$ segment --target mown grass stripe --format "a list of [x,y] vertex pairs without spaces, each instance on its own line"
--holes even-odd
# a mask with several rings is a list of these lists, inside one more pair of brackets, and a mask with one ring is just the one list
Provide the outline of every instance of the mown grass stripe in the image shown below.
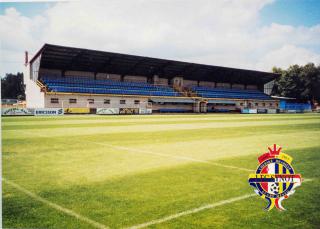
[[[139,120],[139,122],[132,120],[121,120],[123,121],[117,120],[113,120],[115,119],[105,121],[101,120],[91,120],[90,122],[86,121],[68,122],[54,122],[42,123],[40,124],[36,122],[22,123],[14,123],[9,125],[5,124],[2,126],[3,130],[8,130],[23,129],[27,130],[38,129],[48,129],[71,128],[99,127],[106,126],[104,127],[118,126],[141,126],[153,124],[153,125],[174,124],[183,124],[216,123],[228,123],[237,121],[238,122],[244,122],[253,121],[258,123],[265,121],[274,121],[274,119],[267,118],[265,119],[241,119],[237,120],[231,119],[208,119],[186,120],[182,119],[172,120]],[[310,118],[302,119],[301,118],[295,119],[296,118],[278,119],[284,121],[295,120],[300,121],[298,120],[320,120],[316,117],[308,117]]]
[[207,209],[211,209],[216,207],[232,203],[238,201],[242,200],[255,196],[257,196],[257,194],[248,194],[246,195],[240,196],[224,200],[211,204],[204,205],[200,207],[192,209],[182,212],[172,215],[159,219],[151,221],[137,225],[126,228],[129,229],[138,229],[147,227],[152,225],[159,224],[184,216],[196,213]]
[[[230,169],[235,169],[250,172],[254,171],[255,170],[235,166],[227,165],[225,165],[218,163],[205,160],[198,159],[190,157],[173,155],[163,153],[155,152],[148,150],[149,151],[144,150],[131,148],[122,146],[118,146],[110,144],[92,141],[86,140],[78,140],[80,143],[85,142],[94,144],[102,146],[106,146],[111,147],[115,149],[123,150],[136,153],[153,155],[170,158],[187,161],[194,162],[209,164],[213,165]],[[31,133],[34,135],[42,137],[48,137],[46,136],[41,134]]]
[[[126,228],[127,229],[138,229],[147,227],[153,225],[159,224],[184,216],[192,214],[197,213],[204,210],[211,209],[228,204],[249,198],[258,195],[255,193],[253,194],[248,194],[220,201],[215,203],[209,204],[204,205],[197,208],[192,209],[188,210],[175,214],[171,215],[155,220],[154,220],[137,225]],[[303,182],[308,182],[312,181],[312,179],[304,179]]]
[[271,118],[278,119],[290,117],[291,118],[319,117],[319,114],[315,113],[309,113],[305,114],[257,114],[253,115],[249,114],[250,115],[242,114],[191,114],[171,115],[173,114],[167,115],[160,115],[156,114],[150,115],[143,115],[145,116],[137,115],[131,116],[129,115],[125,116],[113,115],[109,116],[109,115],[104,116],[102,115],[68,115],[56,117],[57,116],[40,116],[18,117],[20,118],[5,116],[1,118],[6,122],[27,122],[36,120],[40,122],[50,121],[67,120],[65,121],[72,120],[80,121],[83,120],[93,120],[97,119],[102,120],[135,120],[137,121],[146,119],[150,120],[155,119],[164,119],[168,120],[177,119],[204,119],[217,118],[238,119],[258,119]]
[[70,216],[74,217],[79,220],[87,223],[96,228],[101,229],[109,229],[109,227],[102,224],[86,217],[75,212],[71,210],[61,206],[57,204],[47,200],[24,188],[16,183],[12,181],[2,178],[2,181],[7,184],[18,190],[23,193],[36,200],[56,210],[64,213]]
[[106,146],[111,147],[115,149],[123,150],[136,153],[141,153],[146,154],[159,156],[164,157],[172,158],[180,160],[195,162],[209,164],[213,165],[230,169],[234,169],[251,172],[255,170],[245,168],[237,167],[238,166],[225,165],[218,163],[213,162],[205,160],[202,160],[190,157],[173,155],[155,152],[138,149],[130,148],[129,147],[117,146],[110,144],[98,142],[90,141],[86,141],[86,142],[103,146]]
[[106,118],[99,116],[95,119],[65,119],[61,118],[40,120],[35,118],[23,121],[19,119],[14,121],[10,121],[5,118],[4,121],[3,126],[29,125],[41,125],[52,124],[56,125],[61,124],[61,125],[68,124],[83,124],[106,123],[135,123],[154,122],[152,123],[159,122],[172,122],[176,121],[183,122],[191,122],[206,121],[210,122],[231,121],[250,121],[250,120],[254,121],[258,121],[271,120],[269,121],[278,120],[290,120],[315,119],[319,119],[319,116],[295,117],[281,116],[283,117],[273,117],[267,116],[263,117],[259,116],[243,117],[238,116],[236,117],[220,116],[214,117],[216,116],[202,117],[201,116],[195,117],[190,117],[170,118],[166,119],[154,117],[154,116],[147,118],[143,117],[135,119],[121,119],[114,117]]
[[[178,130],[185,130],[208,129],[216,129],[217,131],[224,128],[233,127],[250,127],[255,126],[259,127],[272,126],[277,126],[281,125],[286,126],[300,124],[309,124],[320,125],[319,120],[298,120],[300,121],[292,120],[279,120],[275,121],[263,121],[255,122],[257,121],[235,122],[199,123],[168,124],[156,125],[158,124],[146,125],[134,125],[129,128],[126,126],[101,126],[89,128],[85,128],[82,132],[77,128],[59,128],[54,131],[50,128],[38,129],[31,131],[34,133],[44,133],[48,136],[54,137],[63,136],[78,136],[91,134],[120,133],[130,133],[139,131],[140,132],[153,132],[158,131],[158,132]],[[10,134],[16,137],[16,132],[21,130],[5,130],[4,133]],[[33,138],[29,134],[27,137]]]

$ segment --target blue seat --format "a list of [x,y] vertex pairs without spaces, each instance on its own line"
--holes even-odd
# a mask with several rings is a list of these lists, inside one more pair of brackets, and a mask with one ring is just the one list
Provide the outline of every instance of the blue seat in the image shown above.
[[248,90],[232,89],[220,88],[200,87],[192,87],[191,89],[199,95],[199,96],[209,98],[221,98],[242,99],[257,99],[266,100],[271,99],[271,97],[258,90]]
[[96,80],[88,78],[80,77],[65,78],[45,76],[41,78],[43,82],[51,91],[60,92],[87,93],[98,94],[121,94],[136,95],[159,96],[181,96],[181,94],[174,91],[174,89],[168,86],[159,86],[146,83],[128,82],[121,82],[109,80]]

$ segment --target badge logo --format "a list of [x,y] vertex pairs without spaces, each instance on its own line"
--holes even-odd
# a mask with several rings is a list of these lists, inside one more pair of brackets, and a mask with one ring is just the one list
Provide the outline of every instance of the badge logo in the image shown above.
[[288,155],[280,151],[283,149],[275,144],[274,143],[273,148],[268,147],[269,152],[265,153],[258,158],[259,164],[255,174],[249,174],[249,184],[255,188],[255,192],[259,195],[264,199],[268,200],[268,205],[265,210],[270,210],[275,207],[279,210],[286,210],[282,207],[281,202],[286,199],[295,192],[295,188],[301,185],[302,179],[301,174],[295,174],[294,170],[291,164],[293,158]]

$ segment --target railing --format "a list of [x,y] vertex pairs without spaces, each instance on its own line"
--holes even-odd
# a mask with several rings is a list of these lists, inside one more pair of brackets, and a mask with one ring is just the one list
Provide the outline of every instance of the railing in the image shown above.
[[18,103],[16,104],[1,104],[1,108],[26,108],[26,103]]
[[37,79],[36,83],[41,89],[42,90],[40,91],[47,92],[47,87],[38,80]]

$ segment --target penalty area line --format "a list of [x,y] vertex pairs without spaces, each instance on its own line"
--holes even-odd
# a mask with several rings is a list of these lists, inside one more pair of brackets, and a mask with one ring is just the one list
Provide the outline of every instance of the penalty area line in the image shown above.
[[150,221],[148,222],[133,226],[126,228],[127,229],[138,229],[147,227],[152,225],[159,224],[165,222],[184,216],[192,214],[208,209],[212,209],[216,207],[232,203],[238,201],[242,200],[255,196],[257,196],[257,194],[253,193],[255,194],[249,194],[232,198],[224,200],[211,204],[204,205],[200,207],[192,209],[175,214],[159,219]]
[[137,149],[121,146],[117,146],[112,144],[97,142],[93,141],[85,140],[83,140],[89,143],[95,144],[103,146],[107,146],[115,149],[129,151],[129,152],[146,154],[153,155],[170,158],[187,161],[209,164],[217,166],[231,169],[235,169],[245,171],[252,172],[255,170],[240,167],[228,165],[226,165],[218,163],[205,160],[198,159],[190,157],[183,156],[173,155],[162,153],[154,152],[145,150]]
[[[209,164],[224,168],[233,169],[250,172],[254,172],[254,170],[246,168],[229,165],[225,165],[220,163],[213,162],[205,160],[198,159],[190,157],[173,155],[162,153],[155,152],[138,149],[131,148],[122,146],[119,146],[111,144],[98,142],[87,140],[79,140],[75,139],[76,141],[81,142],[81,143],[86,142],[98,145],[111,147],[112,148],[120,150],[123,150],[134,153],[146,154],[164,157],[193,162]],[[41,137],[48,138],[47,136],[40,134],[34,133],[34,132],[30,134]]]
[[24,188],[12,181],[2,178],[2,181],[7,184],[18,190],[23,193],[36,200],[58,211],[62,212],[79,220],[89,224],[94,227],[100,229],[108,229],[110,228],[100,223],[86,217],[75,212],[71,210],[54,203],[43,198],[28,190]]
[[[248,194],[224,200],[219,201],[215,203],[209,204],[204,205],[197,208],[192,209],[188,210],[175,214],[171,215],[158,219],[147,222],[129,227],[125,228],[126,229],[138,229],[147,227],[153,225],[160,224],[164,222],[170,221],[177,218],[196,213],[209,209],[211,209],[228,204],[242,200],[247,199],[254,196],[259,196],[255,193],[251,194]],[[313,180],[313,179],[306,178],[301,182],[309,182]]]

